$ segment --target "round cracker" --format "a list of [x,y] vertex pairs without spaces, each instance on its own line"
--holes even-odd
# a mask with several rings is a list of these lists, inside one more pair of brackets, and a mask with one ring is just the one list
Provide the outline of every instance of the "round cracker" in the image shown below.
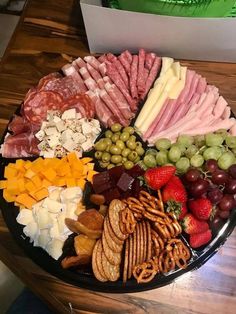
[[102,240],[102,246],[107,259],[108,259],[109,262],[114,265],[120,265],[121,263],[121,253],[117,253],[112,251],[109,246],[107,242],[105,237],[103,237]]
[[147,255],[146,259],[147,261],[150,260],[150,259],[152,255],[152,247],[151,232],[151,227],[149,221],[146,221],[147,227]]
[[133,242],[134,240],[133,249],[133,254],[132,269],[132,273],[134,268],[137,264],[137,227],[136,227],[133,233]]
[[130,279],[132,275],[132,254],[133,248],[132,235],[130,235],[128,239],[129,243],[129,251],[128,266],[128,279]]
[[108,212],[109,220],[112,228],[116,236],[121,240],[124,240],[128,237],[125,235],[121,232],[119,223],[120,219],[120,212],[124,207],[125,206],[123,202],[117,199],[114,199],[110,204]]
[[110,236],[118,245],[122,245],[124,241],[125,240],[120,240],[115,234],[112,228],[108,217],[107,222],[107,228]]
[[141,264],[145,261],[146,257],[147,240],[147,238],[146,234],[147,234],[145,221],[142,221],[141,226],[141,259],[140,264]]
[[97,240],[99,241],[97,251],[97,261],[96,259],[97,263],[98,269],[100,273],[104,278],[108,279],[105,274],[102,264],[102,254],[103,248],[101,239]]
[[98,267],[97,261],[98,257],[97,255],[99,243],[97,242],[101,240],[98,240],[95,245],[93,250],[92,259],[92,267],[94,275],[96,278],[98,280],[102,282],[106,282],[107,280],[106,276],[103,276],[103,275],[100,271]]
[[104,228],[102,238],[102,240],[104,236],[105,238],[107,243],[111,250],[116,253],[120,253],[121,252],[123,247],[123,243],[121,244],[117,244],[112,238],[109,233],[107,225],[108,221],[108,219],[106,216],[104,223]]
[[119,279],[120,275],[120,266],[118,265],[113,265],[110,263],[109,262],[103,250],[102,252],[102,264],[105,274],[109,281],[117,281]]
[[141,247],[140,232],[140,228],[141,224],[139,222],[136,226],[137,232],[137,252],[136,265],[139,265],[140,263],[140,253]]
[[123,276],[123,282],[126,283],[128,274],[128,270],[129,258],[129,240],[128,238],[125,242],[125,246],[124,261]]

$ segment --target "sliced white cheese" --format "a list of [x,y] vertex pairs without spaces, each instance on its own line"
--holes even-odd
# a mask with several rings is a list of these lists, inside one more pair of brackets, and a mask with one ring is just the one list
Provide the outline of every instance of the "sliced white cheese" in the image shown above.
[[65,130],[66,126],[65,128],[65,124],[64,121],[61,120],[57,122],[56,121],[55,125],[59,133],[60,131],[60,133]]
[[42,141],[45,135],[45,133],[42,129],[36,133],[35,136],[39,141]]
[[40,232],[38,236],[37,242],[37,246],[42,247],[40,248],[46,249],[46,248],[48,244],[51,240],[51,238],[49,234],[49,230],[47,229],[43,229],[45,230],[40,230]]
[[34,220],[33,214],[32,210],[26,209],[21,209],[19,213],[16,218],[16,221],[20,224],[25,225],[25,226]]
[[172,64],[172,68],[174,72],[174,74],[178,79],[179,81],[181,74],[181,67],[180,62],[175,62]]
[[60,197],[61,197],[61,201],[62,203],[75,202],[79,202],[82,198],[83,193],[81,188],[79,187],[71,187],[62,191]]
[[38,235],[39,232],[37,223],[35,221],[31,221],[30,223],[26,225],[23,229],[23,233],[30,238],[30,242],[33,242]]
[[76,119],[76,111],[73,107],[72,109],[67,110],[62,114],[61,119],[63,120],[72,119]]
[[187,67],[181,67],[180,79],[176,84],[169,94],[169,98],[172,99],[177,99],[184,88],[185,87],[186,79]]
[[66,204],[66,217],[69,218],[76,220],[77,218],[77,214],[76,216],[75,212],[77,208],[77,204],[75,203],[70,202]]
[[50,216],[49,215],[48,209],[41,207],[41,209],[37,211],[37,219],[36,219],[38,226],[39,229],[43,229],[48,228],[52,226],[52,220]]
[[169,57],[162,57],[162,67],[161,71],[160,76],[164,74],[162,73],[164,73],[171,67],[174,62],[174,59]]
[[58,134],[58,132],[56,128],[57,127],[47,127],[49,128],[45,128],[45,134],[48,135],[54,135]]

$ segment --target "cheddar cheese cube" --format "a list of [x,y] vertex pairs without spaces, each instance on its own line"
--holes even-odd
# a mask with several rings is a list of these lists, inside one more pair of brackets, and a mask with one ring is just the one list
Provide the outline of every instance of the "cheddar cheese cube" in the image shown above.
[[31,209],[33,205],[37,203],[37,200],[36,200],[27,194],[25,193],[21,194],[19,194],[15,199],[16,202],[24,206],[29,209]]
[[56,178],[57,174],[52,168],[49,168],[44,171],[42,171],[42,174],[48,181],[53,182],[54,179]]
[[48,189],[44,188],[42,188],[38,190],[35,192],[34,191],[33,197],[38,201],[39,201],[49,196],[49,194]]
[[0,189],[5,189],[7,186],[7,180],[0,180]]
[[4,199],[8,202],[14,202],[16,198],[16,195],[10,194],[7,189],[4,189],[3,191],[3,195]]

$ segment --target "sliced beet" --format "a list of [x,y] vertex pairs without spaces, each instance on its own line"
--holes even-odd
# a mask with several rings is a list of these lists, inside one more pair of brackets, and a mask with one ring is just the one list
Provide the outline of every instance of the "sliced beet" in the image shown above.
[[122,166],[117,166],[115,167],[114,167],[108,170],[111,181],[113,181],[116,185],[119,180],[121,176],[125,171],[125,168]]
[[136,164],[135,166],[128,170],[126,170],[126,174],[127,173],[134,178],[136,178],[140,176],[143,176],[145,172],[144,169],[141,168],[140,165]]
[[118,189],[119,188],[112,188],[114,189],[110,189],[103,193],[104,196],[107,204],[108,204],[114,199],[120,199],[121,195]]
[[110,182],[106,182],[102,184],[96,184],[98,183],[94,184],[93,182],[93,188],[96,194],[99,194],[104,192],[110,189],[112,186],[111,182],[109,181]]
[[131,186],[134,180],[134,178],[128,174],[127,173],[123,173],[120,178],[117,184],[117,186],[120,190],[125,191],[127,191]]

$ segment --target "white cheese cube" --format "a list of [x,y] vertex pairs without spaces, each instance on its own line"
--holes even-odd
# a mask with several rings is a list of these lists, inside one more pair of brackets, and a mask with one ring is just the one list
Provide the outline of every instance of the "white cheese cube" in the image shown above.
[[84,135],[81,133],[75,132],[77,133],[73,133],[72,137],[73,141],[74,141],[78,144],[80,144],[86,141],[86,139],[85,135]]
[[42,154],[43,157],[46,158],[52,158],[56,155],[55,154],[54,150],[46,150],[48,151],[43,151]]
[[77,143],[71,139],[68,139],[67,141],[62,144],[62,145],[67,151],[71,152],[75,150],[77,146]]
[[32,210],[26,209],[21,209],[19,213],[16,218],[16,221],[20,224],[25,225],[25,226],[31,222],[34,221],[33,213]]
[[82,149],[85,151],[86,151],[90,150],[93,146],[93,143],[90,139],[85,142],[81,144]]
[[72,109],[67,110],[62,114],[61,118],[62,120],[71,119],[75,119],[76,117],[76,110],[74,108]]
[[67,141],[71,139],[74,133],[72,130],[68,129],[66,129],[66,130],[62,132],[61,137],[60,139],[61,143],[65,143]]
[[42,129],[36,133],[35,136],[39,141],[42,141],[45,135],[45,133]]
[[42,207],[41,209],[37,211],[37,219],[38,227],[39,229],[43,229],[48,228],[52,226],[52,221],[51,217],[50,217],[47,209]]
[[85,136],[91,133],[92,131],[92,129],[90,123],[86,122],[88,123],[84,122],[82,125],[82,131]]
[[40,231],[37,241],[37,246],[42,247],[44,250],[48,244],[51,240],[51,238],[49,234],[49,230],[47,229],[43,229],[45,230],[40,230]]
[[50,189],[51,187],[51,192],[49,188],[49,199],[59,202],[60,202],[60,194],[62,189],[60,188],[54,188],[53,190],[51,186]]
[[81,119],[82,117],[81,113],[79,112],[77,112],[76,115],[76,119]]
[[47,122],[45,121],[43,121],[41,125],[41,130],[44,130],[47,126]]
[[67,188],[62,191],[60,196],[61,198],[62,203],[75,202],[79,202],[82,198],[83,193],[81,188],[79,187],[71,187]]
[[75,203],[69,202],[71,203],[67,203],[66,206],[66,218],[70,218],[76,220],[77,218],[77,214],[76,216],[75,212],[77,208],[77,204]]
[[66,213],[65,212],[61,212],[57,217],[59,232],[60,234],[64,234],[67,229],[66,225],[65,224]]
[[50,212],[53,213],[59,213],[61,211],[62,207],[62,206],[61,202],[58,202],[49,198],[48,196],[43,202],[42,206]]
[[54,116],[53,119],[53,121],[55,124],[61,121],[61,118],[57,116]]
[[44,132],[45,132],[47,136],[48,134],[48,136],[57,134],[58,132],[56,128],[57,127],[47,127],[49,128],[45,128]]
[[59,121],[55,124],[57,129],[60,133],[65,130],[65,123],[61,120]]
[[48,139],[47,137],[47,142],[50,147],[52,148],[56,147],[59,143],[59,140],[60,136],[58,132],[57,134],[51,135]]
[[59,229],[58,222],[57,218],[54,218],[53,221],[53,226],[50,228],[49,233],[52,239],[53,238],[60,238],[61,236]]

